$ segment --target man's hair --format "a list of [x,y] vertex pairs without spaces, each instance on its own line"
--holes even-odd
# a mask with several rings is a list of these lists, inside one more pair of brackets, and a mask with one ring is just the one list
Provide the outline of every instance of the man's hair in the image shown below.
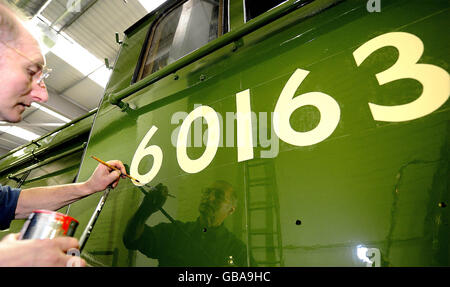
[[19,13],[13,6],[2,0],[0,0],[0,42],[10,43],[14,42],[18,37],[20,32],[19,25],[19,20],[16,15]]
[[217,180],[211,184],[207,189],[218,189],[224,192],[228,190],[230,191],[231,200],[232,206],[236,207],[237,203],[237,197],[236,192],[234,188],[229,182],[222,180]]

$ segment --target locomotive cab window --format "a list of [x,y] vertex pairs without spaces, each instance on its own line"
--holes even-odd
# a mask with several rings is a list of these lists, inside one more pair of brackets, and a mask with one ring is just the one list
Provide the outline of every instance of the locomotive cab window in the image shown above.
[[224,0],[189,0],[170,10],[153,25],[139,73],[138,80],[161,69],[197,49],[205,45],[224,33],[225,24],[225,20]]
[[254,18],[275,7],[287,1],[285,0],[262,0],[264,1],[258,0],[244,0],[245,18],[245,22],[247,22]]

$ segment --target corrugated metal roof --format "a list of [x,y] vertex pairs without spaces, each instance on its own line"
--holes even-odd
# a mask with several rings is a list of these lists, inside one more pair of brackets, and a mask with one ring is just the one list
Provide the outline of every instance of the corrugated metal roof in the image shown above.
[[[148,13],[137,0],[131,0],[126,3],[122,0],[101,0],[97,1],[74,22],[63,30],[67,34],[94,55],[100,59],[108,58],[112,64],[120,47],[116,42],[115,37],[117,31],[121,37],[126,29]],[[66,11],[66,0],[53,0],[41,14],[48,19],[52,23],[57,20],[60,15]],[[77,13],[70,13],[74,18]]]
[[51,52],[48,52],[46,55],[47,66],[52,67],[52,72],[50,77],[45,80],[46,85],[50,87],[59,92],[63,91],[70,86],[79,81],[83,78],[83,74],[71,66],[66,62]]

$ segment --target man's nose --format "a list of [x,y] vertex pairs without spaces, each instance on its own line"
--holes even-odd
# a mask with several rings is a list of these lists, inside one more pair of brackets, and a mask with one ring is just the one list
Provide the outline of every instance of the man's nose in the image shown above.
[[40,83],[33,83],[31,92],[32,100],[36,102],[47,102],[49,97],[48,94],[47,89],[43,81]]

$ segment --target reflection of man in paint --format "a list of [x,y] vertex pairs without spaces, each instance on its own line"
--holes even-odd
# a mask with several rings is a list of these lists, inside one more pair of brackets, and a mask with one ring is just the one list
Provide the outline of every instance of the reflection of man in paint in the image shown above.
[[[260,158],[274,158],[278,156],[279,150],[279,139],[276,134],[272,124],[273,114],[270,117],[270,113],[264,112],[258,112],[258,114],[252,111],[251,114],[252,134],[253,138],[252,142],[254,147],[256,147],[259,139],[259,145],[263,148],[260,153]],[[217,116],[219,120],[220,129],[219,133],[220,133],[219,147],[235,147],[235,122],[237,119],[237,114],[233,112],[226,112],[225,121],[220,113],[217,112]],[[193,129],[189,130],[186,142],[186,147],[202,147],[207,146],[207,129],[203,132],[203,126],[204,122],[202,118],[198,118],[193,121]],[[173,131],[171,135],[171,139],[172,145],[176,148],[178,145],[178,136],[181,126],[180,122],[183,122],[189,114],[185,112],[180,111],[173,114],[171,118],[171,124],[178,125]],[[194,104],[194,109],[202,105],[199,104]],[[191,138],[191,132],[193,132],[193,144]]]
[[158,259],[160,266],[247,266],[247,249],[243,242],[225,228],[223,221],[235,211],[237,199],[233,187],[225,181],[216,181],[211,186],[204,189],[199,207],[200,217],[194,222],[185,222],[175,221],[171,223],[161,223],[152,227],[145,225],[145,221],[164,204],[169,190],[160,183],[154,191],[146,195],[140,207],[128,223],[123,239],[127,248],[140,251],[148,257]]

